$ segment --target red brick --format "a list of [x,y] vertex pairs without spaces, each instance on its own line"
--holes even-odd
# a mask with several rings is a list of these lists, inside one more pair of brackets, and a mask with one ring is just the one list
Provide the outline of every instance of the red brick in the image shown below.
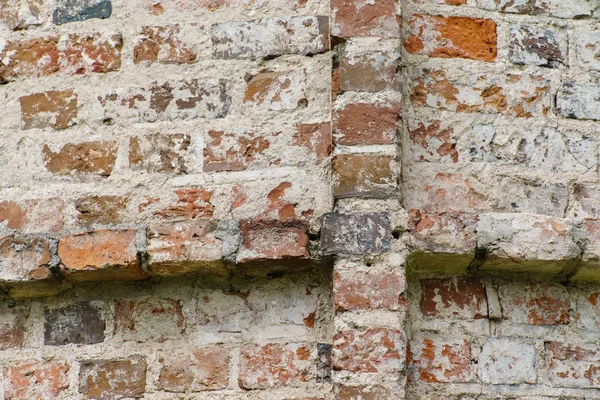
[[331,124],[327,122],[321,123],[297,124],[295,125],[296,131],[293,137],[294,144],[305,148],[314,156],[317,163],[319,163],[326,159],[331,155],[332,147]]
[[29,309],[23,306],[9,307],[2,306],[0,314],[0,350],[17,349],[23,347],[27,331],[27,325],[30,313]]
[[13,283],[38,281],[51,279],[51,274],[49,266],[51,259],[51,254],[49,248],[49,244],[46,240],[39,238],[34,238],[16,237],[12,235],[0,236],[0,281]]
[[71,34],[65,37],[51,36],[43,38],[28,39],[21,41],[8,41],[0,53],[0,59],[7,60],[7,64],[0,65],[0,82],[7,82],[18,78],[39,77],[57,74],[64,75],[77,75],[91,72],[102,73],[119,70],[121,64],[121,51],[123,44],[121,35],[116,34],[109,37],[98,34],[81,35]]
[[399,62],[395,55],[388,52],[372,52],[350,57],[345,56],[341,59],[337,72],[339,75],[339,90],[342,92],[355,91],[372,93],[390,90],[399,91],[401,88],[399,76],[397,70],[399,66]]
[[114,334],[127,341],[129,340],[141,342],[150,341],[162,342],[168,339],[175,339],[181,336],[186,327],[186,320],[183,314],[183,305],[181,300],[173,299],[150,298],[146,299],[125,300],[119,301],[115,304]]
[[591,388],[597,388],[600,383],[600,353],[597,346],[589,345],[579,345],[568,343],[563,343],[551,341],[545,343],[546,355],[546,360],[548,371],[548,378],[550,384],[562,387]]
[[9,229],[16,230],[23,233],[34,233],[38,232],[47,233],[54,233],[63,229],[63,219],[64,201],[59,198],[44,199],[26,200],[21,202],[9,201],[0,201],[0,225],[4,225]]
[[63,391],[69,388],[69,382],[68,375],[70,367],[67,361],[56,359],[51,361],[40,361],[34,360],[14,362],[4,367],[3,371],[4,379],[4,395],[6,399],[50,399],[58,397]]
[[56,129],[64,129],[75,124],[75,119],[77,116],[77,108],[78,104],[77,95],[71,90],[64,90],[62,91],[49,91],[21,97],[19,99],[21,106],[21,113],[24,124],[24,129],[30,129],[37,128],[41,129],[50,127]]
[[419,122],[415,128],[409,121],[409,135],[412,145],[410,148],[410,156],[417,161],[438,161],[447,159],[454,163],[458,162],[461,155],[456,148],[456,140],[452,137],[454,132],[454,128],[442,128],[442,121],[438,120],[429,120],[431,121]]
[[149,173],[169,173],[182,174],[187,172],[186,155],[191,143],[191,136],[184,134],[165,134],[161,133],[142,136],[132,137],[130,140],[129,165],[133,170],[144,170]]
[[349,267],[336,269],[333,279],[334,299],[334,306],[337,311],[381,309],[396,310],[400,307],[399,299],[404,287],[404,276],[398,272],[392,271],[383,271],[373,268],[366,270],[359,270]]
[[404,368],[404,333],[398,329],[380,328],[372,328],[362,332],[351,330],[341,331],[333,336],[333,369],[361,373],[369,373],[392,374],[397,373]]
[[343,154],[334,158],[332,163],[334,182],[334,194],[337,198],[354,197],[370,197],[383,198],[391,196],[395,192],[396,184],[393,168],[394,156],[371,154]]
[[453,58],[457,57],[490,62],[495,61],[497,54],[497,47],[496,24],[493,20],[464,17],[425,16],[417,14],[412,16],[409,22],[410,35],[405,42],[404,47],[410,53],[426,54],[431,57]]
[[210,269],[212,264],[217,264],[222,258],[222,242],[215,237],[215,228],[209,220],[195,220],[193,221],[169,222],[153,224],[149,226],[147,247],[148,257],[148,267],[155,274],[163,276],[182,274],[195,271]]
[[141,37],[138,41],[134,49],[134,63],[137,64],[144,61],[165,63],[168,64],[190,64],[196,62],[196,53],[182,42],[179,25],[169,25],[165,26],[146,26],[142,27]]
[[249,77],[244,96],[243,102],[263,109],[275,111],[284,110],[294,110],[299,107],[307,104],[306,94],[307,78],[304,72],[291,70],[289,71],[274,72],[270,71],[261,72],[254,76]]
[[334,112],[333,133],[337,144],[346,145],[392,144],[394,143],[396,136],[397,126],[400,116],[400,105],[396,103],[389,105],[383,104],[353,103],[346,105],[342,108]]
[[80,198],[75,201],[75,208],[78,212],[77,221],[81,226],[89,227],[95,224],[106,225],[121,224],[125,219],[125,212],[129,199],[123,196],[115,196],[107,195],[105,196],[93,196]]
[[305,222],[292,220],[288,221],[258,221],[245,220],[240,222],[240,227],[242,234],[242,239],[241,248],[237,255],[237,263],[243,263],[253,261],[279,260],[286,259],[309,259],[308,246],[307,227]]
[[564,286],[555,284],[537,283],[526,284],[522,283],[512,283],[514,284],[500,286],[499,291],[500,302],[504,318],[513,322],[536,325],[565,325],[569,323],[569,319],[570,299],[567,291]]
[[487,309],[485,289],[483,282],[473,278],[445,278],[443,279],[427,279],[421,280],[421,288],[420,307],[423,317],[444,318],[471,319],[478,319],[487,316]]
[[191,219],[198,218],[208,218],[213,216],[214,208],[210,201],[214,192],[212,191],[196,188],[174,190],[178,200],[170,206],[166,208],[154,211],[154,215],[162,217],[166,219],[187,218]]
[[260,166],[268,166],[273,163],[277,163],[281,160],[270,160],[264,153],[270,148],[270,142],[262,135],[252,132],[238,133],[210,130],[203,153],[204,157],[204,171],[208,172],[219,171],[238,171],[245,170],[252,166],[256,163]]
[[146,361],[144,357],[140,356],[133,356],[123,360],[99,360],[82,361],[79,376],[79,392],[83,395],[85,399],[107,399],[138,398],[143,396],[145,391],[146,377]]
[[364,1],[340,0],[335,0],[331,2],[332,24],[332,35],[345,38],[361,36],[373,36],[389,38],[400,37],[400,25],[401,19],[399,11],[399,4],[393,0],[377,0],[372,2]]
[[262,346],[251,344],[242,347],[240,357],[239,386],[244,389],[265,389],[273,387],[294,386],[304,382],[309,382],[313,374],[315,355],[306,347],[296,344],[278,344],[273,343]]
[[141,270],[136,247],[136,230],[132,229],[124,230],[100,230],[67,236],[60,239],[58,247],[58,254],[61,259],[60,269],[67,279],[73,281],[83,281],[94,280],[98,281],[109,280],[136,280],[147,279],[147,275]]
[[44,163],[45,167],[51,172],[56,175],[96,174],[103,177],[107,177],[111,175],[116,162],[117,150],[117,142],[102,141],[73,144],[69,143],[65,145],[56,153],[52,151],[48,145],[43,147]]
[[471,370],[471,344],[466,340],[444,338],[429,337],[410,340],[408,358],[409,379],[413,381],[421,381],[429,383],[462,383],[471,381],[473,377]]
[[195,392],[226,389],[229,381],[229,353],[228,349],[222,346],[212,346],[210,347],[203,347],[180,353],[175,352],[171,354],[165,355],[159,359],[161,367],[158,385],[158,389],[170,392],[183,392],[190,391]]

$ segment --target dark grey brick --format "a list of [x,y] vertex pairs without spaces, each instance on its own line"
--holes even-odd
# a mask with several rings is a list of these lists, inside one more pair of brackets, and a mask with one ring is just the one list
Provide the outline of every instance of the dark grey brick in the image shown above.
[[111,0],[58,0],[58,4],[53,14],[53,22],[58,25],[90,19],[97,18],[103,19],[111,17],[112,11],[112,7]]
[[44,344],[49,345],[82,344],[91,344],[100,343],[104,341],[105,322],[99,309],[88,303],[82,302],[59,308],[49,309],[45,310],[45,321]]
[[389,215],[384,212],[376,213],[348,214],[333,213],[324,214],[321,232],[321,247],[325,255],[336,254],[379,254],[388,251],[390,247],[390,226]]

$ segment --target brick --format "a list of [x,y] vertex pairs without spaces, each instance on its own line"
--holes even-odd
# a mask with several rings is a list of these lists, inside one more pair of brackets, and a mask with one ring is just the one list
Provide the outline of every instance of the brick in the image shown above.
[[104,121],[111,121],[125,119],[135,122],[144,122],[167,121],[179,119],[188,120],[199,118],[214,119],[223,118],[229,114],[231,103],[228,84],[224,79],[185,79],[178,81],[155,82],[146,87],[132,86],[125,88],[112,89],[107,93],[97,97],[96,110]]
[[290,110],[294,110],[299,107],[307,104],[306,92],[307,88],[307,77],[304,71],[291,71],[270,72],[272,71],[261,72],[248,78],[243,102],[248,103],[257,109],[261,109],[273,111]]
[[400,37],[400,26],[401,20],[399,6],[395,1],[389,0],[378,0],[373,2],[361,1],[339,0],[333,0],[330,5],[331,9],[332,27],[331,31],[333,36],[344,38],[367,36],[372,36],[388,38],[395,38]]
[[407,366],[409,373],[409,378],[413,381],[421,381],[429,383],[463,383],[470,382],[473,378],[473,373],[471,369],[471,345],[466,339],[443,338],[433,337],[415,338],[411,339],[409,347]]
[[64,201],[59,198],[49,198],[43,199],[25,200],[20,202],[10,201],[0,201],[0,226],[6,229],[12,230],[16,230],[23,233],[54,233],[63,229],[63,219]]
[[417,54],[426,54],[431,57],[452,58],[463,58],[482,61],[494,62],[497,55],[497,45],[496,24],[493,20],[454,16],[446,17],[414,14],[408,22],[410,34],[403,47],[410,53]]
[[153,134],[149,135],[132,137],[130,140],[129,161],[129,166],[134,170],[141,170],[151,173],[167,173],[182,174],[187,173],[186,155],[191,143],[191,139],[190,135],[184,134]]
[[592,78],[585,82],[580,82],[572,80],[563,81],[562,85],[559,90],[556,97],[556,104],[557,114],[561,117],[570,119],[593,120],[600,120],[600,89],[596,86],[596,82]]
[[357,197],[367,197],[384,198],[392,196],[395,192],[396,188],[396,182],[394,170],[394,156],[371,154],[345,154],[336,156],[332,162],[334,185],[333,193],[336,198]]
[[590,219],[600,218],[600,207],[598,207],[598,201],[600,198],[600,186],[588,183],[576,183],[573,187],[574,212],[577,217],[580,217]]
[[111,175],[115,165],[118,147],[117,142],[101,141],[87,142],[75,144],[69,143],[65,145],[57,152],[52,151],[48,145],[44,145],[43,151],[45,167],[51,172],[56,175],[65,175],[94,174],[103,177],[107,177]]
[[195,392],[226,389],[229,381],[229,358],[228,349],[221,346],[211,346],[198,348],[184,353],[166,354],[159,359],[161,367],[158,385],[158,389],[170,392],[181,392],[190,391]]
[[294,145],[303,147],[310,152],[310,154],[314,155],[316,162],[319,163],[329,158],[332,151],[332,145],[331,124],[327,122],[321,123],[295,124],[296,131],[293,136],[293,141]]
[[75,124],[75,120],[77,117],[77,108],[78,104],[77,95],[71,90],[65,90],[63,91],[49,91],[20,97],[22,119],[24,123],[24,129],[32,129],[36,128],[41,129],[47,128],[60,129],[65,129]]
[[58,247],[58,254],[61,259],[60,271],[70,281],[82,281],[95,280],[99,281],[110,280],[137,280],[146,279],[147,275],[141,270],[136,247],[136,233],[135,229],[115,230],[101,230],[66,236],[60,239]]
[[383,253],[389,250],[391,245],[391,234],[389,214],[381,212],[379,213],[345,214],[337,213],[328,213],[323,216],[321,231],[321,247],[325,255],[336,254],[362,254],[362,255]]
[[454,134],[454,128],[445,126],[445,122],[435,119],[433,120],[415,122],[411,120],[407,121],[409,137],[411,141],[409,146],[405,153],[409,157],[416,161],[428,161],[451,162],[455,163],[459,162],[459,157],[462,158],[469,154],[466,150],[464,153],[457,148],[457,140]]
[[142,26],[141,37],[134,48],[134,64],[147,61],[150,63],[158,62],[168,64],[191,64],[195,62],[197,56],[195,52],[181,41],[180,25],[169,25],[165,26]]
[[398,385],[389,385],[374,384],[372,385],[359,385],[355,386],[349,385],[335,385],[334,387],[336,400],[399,400],[403,399],[402,390]]
[[132,356],[122,360],[93,360],[81,362],[79,377],[79,392],[83,395],[85,399],[108,399],[133,398],[139,398],[144,395],[146,382],[146,359],[141,356]]
[[33,25],[38,25],[42,23],[40,16],[40,5],[42,4],[42,0],[0,0],[0,26],[2,25],[6,26],[9,30],[21,30],[26,29]]
[[22,306],[10,307],[6,306],[2,306],[0,316],[0,350],[17,349],[24,347],[27,333],[27,325],[29,321],[30,313],[29,308]]
[[122,223],[125,219],[125,212],[129,199],[123,196],[105,195],[107,196],[93,196],[80,198],[75,201],[75,208],[78,213],[77,218],[78,224],[86,227],[90,227],[94,225],[114,225]]
[[394,143],[396,136],[398,122],[400,118],[400,105],[397,103],[389,104],[351,103],[334,112],[333,121],[333,133],[337,144],[346,145],[392,144]]
[[572,232],[572,228],[566,220],[531,214],[514,214],[488,213],[480,215],[477,227],[478,248],[486,252],[486,257],[479,269],[486,270],[499,270],[521,272],[533,271],[538,274],[558,274],[574,260],[580,257],[581,251],[575,242]]
[[333,279],[334,301],[334,306],[336,311],[349,311],[383,309],[392,310],[398,310],[400,306],[399,301],[399,297],[405,286],[404,276],[396,271],[381,271],[376,269],[358,270],[350,266],[343,268],[335,269]]
[[533,15],[543,15],[561,18],[575,19],[588,18],[592,16],[597,17],[597,6],[593,1],[583,0],[572,0],[568,4],[560,0],[528,0],[516,2],[509,0],[486,0],[479,3],[479,7],[489,10],[496,10],[500,12]]
[[166,208],[155,211],[153,214],[167,219],[186,218],[192,219],[197,218],[207,218],[212,217],[214,210],[214,206],[210,202],[213,195],[213,191],[196,188],[191,188],[187,189],[178,189],[174,191],[177,197],[177,201],[170,206]]
[[[600,278],[598,271],[600,268],[600,221],[595,219],[585,219],[583,223],[582,232],[581,232],[585,238],[585,247],[583,250],[582,259],[580,264],[571,278],[574,281],[586,281],[597,282]],[[593,204],[598,204],[593,202],[589,202]]]
[[56,398],[69,387],[69,381],[68,374],[71,366],[65,360],[55,359],[50,361],[33,360],[12,362],[3,368],[4,384],[4,395],[6,399]]
[[148,267],[155,274],[163,276],[184,274],[189,272],[200,271],[211,268],[212,264],[217,264],[222,260],[223,245],[221,240],[215,237],[215,228],[209,220],[196,220],[194,221],[182,221],[166,223],[157,223],[149,225],[147,246],[148,258]]
[[296,54],[309,55],[324,52],[329,49],[329,34],[328,16],[298,16],[297,17],[277,18],[264,19],[240,22],[229,22],[214,24],[211,28],[213,56],[218,59],[256,59],[271,56],[278,56],[286,54]]
[[487,317],[487,304],[484,283],[477,279],[471,278],[453,277],[455,278],[431,279],[425,279],[420,282],[421,287],[420,306],[421,314],[425,317],[429,317],[437,319],[449,318],[458,319],[478,319]]
[[552,101],[549,81],[542,76],[531,74],[489,74],[471,73],[466,75],[450,74],[443,70],[432,70],[426,68],[415,72],[410,97],[411,102],[418,107],[426,107],[463,113],[480,113],[499,114],[523,118],[530,118],[534,116],[547,116],[551,108]]
[[19,237],[12,235],[0,236],[0,280],[4,282],[11,282],[15,283],[51,279],[51,273],[50,268],[51,254],[49,248],[49,244],[46,240],[39,238],[31,238]]
[[565,287],[560,285],[542,283],[538,284],[534,283],[528,284],[514,282],[509,285],[502,285],[499,289],[499,296],[504,318],[515,323],[521,323],[535,325],[565,325],[569,323],[569,316],[570,302],[569,295]]
[[265,311],[264,304],[255,306],[248,301],[249,292],[244,292],[233,290],[211,290],[203,292],[202,300],[196,302],[196,306],[194,310],[196,323],[201,327],[202,331],[219,338],[228,333],[248,332],[256,322],[258,317],[258,309]]
[[333,369],[361,373],[395,374],[403,370],[404,366],[405,345],[403,332],[397,329],[381,328],[372,328],[362,332],[352,330],[340,331],[333,336]]
[[28,39],[21,41],[8,41],[0,52],[0,59],[6,60],[7,64],[0,65],[0,83],[12,81],[18,78],[39,77],[54,75],[76,75],[94,72],[99,74],[118,70],[121,65],[121,53],[123,42],[121,35],[115,34],[107,37],[97,33],[86,35],[79,35],[71,34],[60,37],[52,36],[41,38]]
[[568,65],[568,48],[567,35],[565,31],[552,30],[530,25],[513,25],[510,29],[510,39],[509,58],[512,63],[520,65],[536,65],[544,67],[556,68],[561,65]]
[[578,62],[583,67],[587,69],[596,71],[600,70],[600,32],[598,31],[582,30],[577,32],[574,45]]
[[255,165],[266,166],[272,165],[265,153],[271,146],[270,142],[262,135],[251,132],[239,133],[209,130],[204,153],[204,171],[208,172],[225,171],[238,171],[245,170]]
[[310,381],[314,366],[315,356],[311,350],[304,346],[299,344],[287,343],[283,344],[272,343],[264,345],[248,344],[243,346],[240,353],[239,386],[243,389],[249,390],[254,389],[265,389],[275,387],[296,386],[301,383]]
[[525,342],[515,340],[508,338],[490,338],[485,343],[481,351],[479,359],[479,375],[481,380],[487,384],[513,384],[536,383],[537,375],[535,364],[536,364],[537,352],[534,346]]
[[353,91],[373,93],[387,91],[399,91],[401,88],[400,79],[397,71],[399,68],[399,56],[393,52],[374,51],[368,53],[349,56],[343,56],[336,71],[339,75],[339,91],[344,92]]
[[169,339],[175,339],[181,336],[186,327],[186,319],[183,313],[183,305],[181,300],[174,299],[152,298],[145,299],[125,300],[117,301],[115,305],[114,334],[126,341],[134,341],[143,342],[150,341],[163,342]]
[[111,0],[59,0],[56,8],[53,13],[53,22],[58,25],[73,22],[82,21],[95,18],[103,19],[111,17],[112,11],[112,7]]
[[[317,367],[317,374],[316,383],[331,382],[332,366],[332,345],[327,343],[317,343],[317,354],[318,358]],[[308,325],[312,324],[314,328],[314,313],[312,313],[313,318],[310,324],[307,324],[306,318],[304,323]]]
[[55,308],[47,308],[44,313],[44,345],[60,346],[68,344],[91,344],[102,343],[104,339],[105,322],[101,311],[97,306],[87,302],[79,302],[67,306]]
[[577,293],[576,300],[577,320],[579,325],[583,327],[585,330],[593,332],[600,332],[600,293],[594,290],[582,290]]
[[587,388],[597,388],[600,383],[600,369],[598,366],[600,359],[597,346],[583,345],[578,345],[570,343],[562,343],[553,341],[545,342],[546,358],[546,362],[548,370],[548,379],[550,384],[562,387]]
[[305,259],[309,258],[308,245],[307,227],[305,222],[296,220],[283,221],[262,221],[244,220],[239,223],[242,235],[241,247],[237,255],[236,262],[241,263],[261,261],[276,260]]

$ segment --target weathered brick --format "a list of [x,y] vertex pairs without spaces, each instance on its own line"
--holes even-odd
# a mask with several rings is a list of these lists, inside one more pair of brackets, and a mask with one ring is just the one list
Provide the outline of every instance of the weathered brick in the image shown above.
[[429,383],[457,383],[468,382],[472,380],[474,375],[471,369],[471,344],[465,339],[433,337],[412,338],[409,345],[407,366],[409,373],[409,378],[413,381],[421,381]]
[[186,327],[186,321],[182,309],[183,305],[181,300],[156,298],[143,298],[145,299],[125,300],[117,301],[115,305],[114,334],[126,341],[135,341],[142,342],[151,341],[162,342],[169,339],[175,339],[181,336]]
[[334,388],[336,400],[400,400],[404,398],[402,389],[396,383],[396,385],[388,383],[387,385],[382,384],[364,385],[335,385]]
[[404,333],[398,329],[382,328],[372,328],[362,332],[352,330],[340,331],[333,336],[333,369],[362,373],[396,374],[404,369],[405,354]]
[[592,70],[600,70],[600,32],[595,30],[594,31],[586,30],[580,30],[575,37],[575,41],[574,45],[576,50],[577,59],[582,67]]
[[600,362],[600,358],[597,346],[581,345],[562,343],[553,341],[545,342],[546,359],[549,383],[555,385],[562,387],[589,388],[597,388],[600,383],[600,367],[597,366]]
[[290,343],[281,344],[271,343],[262,346],[253,344],[244,345],[241,349],[240,359],[239,386],[244,389],[265,389],[273,387],[291,386],[310,381],[316,356],[310,349],[302,345]]
[[69,143],[65,145],[57,152],[52,151],[48,145],[44,145],[43,151],[45,167],[51,172],[56,175],[96,174],[103,177],[107,177],[111,175],[115,166],[118,144],[114,141],[99,141],[95,142],[87,142],[75,144]]
[[588,18],[591,16],[597,16],[597,5],[594,1],[584,0],[571,0],[568,4],[561,0],[524,0],[516,2],[512,0],[480,0],[477,6],[489,10],[496,10],[501,12],[510,13],[534,15],[544,15],[561,18]]
[[78,213],[77,218],[78,224],[88,227],[95,225],[93,224],[106,225],[119,224],[123,222],[125,218],[125,212],[128,202],[128,198],[123,196],[106,195],[104,196],[93,196],[80,198],[75,201],[75,208]]
[[[585,247],[583,251],[581,263],[571,278],[574,281],[585,281],[598,282],[600,278],[598,272],[600,269],[600,220],[594,219],[585,219],[584,222],[582,232],[585,239]],[[592,207],[595,207],[596,202],[591,201],[590,203],[594,204]]]
[[178,189],[174,191],[178,199],[172,205],[162,209],[156,210],[153,214],[167,219],[186,218],[205,218],[212,217],[214,208],[210,201],[213,195],[213,191],[196,188],[192,189]]
[[572,119],[593,120],[600,120],[600,90],[595,79],[590,78],[586,81],[582,82],[571,80],[565,80],[558,92],[556,98],[556,106],[558,115],[564,118]]
[[333,121],[333,133],[337,144],[346,145],[393,144],[396,136],[397,126],[400,116],[400,106],[398,103],[388,104],[351,103],[334,112]]
[[411,142],[405,153],[407,157],[409,157],[415,161],[426,161],[430,162],[435,161],[444,162],[444,161],[456,163],[459,162],[459,157],[462,158],[470,154],[465,150],[464,154],[457,147],[457,140],[452,127],[447,127],[444,122],[437,119],[417,122],[414,118],[407,121],[409,137]]
[[73,281],[104,280],[135,280],[146,279],[147,275],[141,270],[136,247],[136,232],[133,228],[124,230],[100,230],[67,236],[60,239],[58,247],[58,254],[61,259],[60,269],[67,279]]
[[95,18],[105,19],[110,17],[112,13],[112,7],[111,0],[58,0],[57,5],[53,13],[53,22],[58,25],[73,22],[82,21]]
[[241,247],[237,255],[236,262],[241,263],[256,261],[260,261],[290,259],[309,259],[308,246],[307,226],[305,222],[296,220],[282,221],[261,221],[245,220],[240,222],[240,227],[242,234],[242,238]]
[[270,71],[261,72],[248,78],[243,103],[249,103],[258,109],[262,109],[274,111],[287,110],[294,110],[299,107],[306,106],[307,102],[306,94],[307,84],[307,77],[304,71],[298,71],[293,70],[289,71],[274,72]]
[[293,137],[293,141],[295,145],[303,147],[313,154],[317,163],[319,163],[326,159],[331,155],[332,149],[332,145],[331,124],[327,122],[322,123],[295,124],[296,131]]
[[6,64],[0,64],[0,83],[12,81],[18,78],[39,77],[58,74],[63,75],[75,75],[93,72],[104,73],[118,70],[121,65],[121,51],[123,44],[121,35],[104,36],[100,34],[79,35],[71,34],[61,37],[55,36],[7,42],[0,52],[0,59],[5,60]]
[[334,183],[334,196],[338,198],[353,197],[368,197],[383,198],[392,196],[395,192],[396,186],[396,181],[394,171],[394,157],[389,155],[369,154],[345,154],[336,156],[333,160],[332,164]]
[[158,385],[158,389],[170,392],[181,392],[190,391],[195,392],[226,389],[229,381],[229,356],[227,348],[220,346],[198,348],[184,353],[166,354],[159,359],[161,366]]
[[17,237],[13,235],[0,236],[0,280],[4,282],[11,282],[15,283],[51,279],[51,273],[49,267],[51,256],[49,248],[49,244],[46,240],[39,238],[33,238]]
[[213,54],[214,58],[231,59],[255,59],[270,56],[277,56],[287,54],[298,54],[309,55],[327,51],[329,47],[329,34],[328,16],[298,16],[296,17],[264,19],[241,22],[229,22],[214,24],[212,28],[212,36]]
[[33,25],[38,25],[42,23],[40,16],[40,6],[44,2],[41,0],[0,0],[0,25],[4,25],[11,30],[19,30],[26,29]]
[[206,332],[220,338],[226,333],[246,332],[256,323],[258,316],[258,310],[264,310],[264,304],[255,306],[248,301],[249,292],[242,292],[234,290],[212,290],[203,292],[202,301],[197,301],[194,312],[196,322],[201,328],[203,332]]
[[594,289],[592,290],[582,290],[577,293],[576,300],[577,319],[579,324],[587,331],[600,332],[600,293]]
[[96,111],[102,116],[102,120],[107,121],[123,119],[128,119],[134,122],[154,122],[158,120],[170,120],[181,119],[186,120],[200,118],[215,119],[225,117],[229,112],[231,104],[231,99],[227,82],[223,79],[186,79],[178,81],[168,81],[161,83],[155,82],[147,87],[132,86],[125,88],[113,89],[106,94],[98,96],[96,106],[101,109]]
[[19,202],[11,201],[0,201],[0,227],[25,233],[52,233],[60,231],[63,227],[63,219],[64,201],[58,198],[27,200]]
[[455,278],[431,279],[425,279],[420,282],[421,286],[420,309],[423,316],[439,319],[445,318],[464,319],[479,319],[487,316],[487,304],[484,284],[479,279],[472,278],[453,277]]
[[79,392],[83,395],[85,399],[106,399],[139,398],[144,395],[146,383],[146,359],[141,356],[132,356],[122,360],[96,360],[84,361],[81,363],[79,376]]
[[212,264],[217,264],[222,258],[223,245],[221,241],[215,237],[215,228],[209,220],[196,220],[194,221],[181,221],[169,223],[157,223],[149,225],[147,246],[148,258],[148,267],[154,274],[163,275],[176,275],[212,268]]
[[191,139],[190,135],[184,134],[153,134],[149,135],[132,137],[130,140],[129,161],[129,166],[134,170],[144,170],[150,173],[169,173],[182,174],[187,172],[186,155],[191,143]]
[[29,308],[20,305],[15,307],[9,307],[3,305],[0,309],[0,350],[16,349],[24,347],[27,331],[27,324],[29,320],[30,314]]
[[71,90],[66,90],[62,91],[51,91],[20,97],[21,111],[22,119],[24,123],[24,129],[32,129],[37,128],[42,129],[50,127],[56,129],[65,129],[75,124],[75,120],[77,116],[77,108],[78,104],[77,95]]
[[560,65],[567,65],[568,47],[566,31],[552,30],[530,25],[513,25],[510,29],[510,42],[509,57],[511,62],[521,65],[536,65],[546,67],[556,68]]
[[396,271],[383,271],[372,268],[371,269],[361,270],[356,269],[352,266],[347,266],[335,269],[333,279],[334,301],[334,306],[337,311],[347,311],[379,309],[397,310],[400,306],[399,301],[399,297],[405,287],[404,276],[400,273]]
[[19,361],[11,363],[3,368],[4,384],[4,396],[8,399],[24,399],[41,398],[50,399],[57,398],[64,391],[69,388],[69,381],[68,374],[71,366],[65,360],[55,359],[50,361],[35,360]]
[[325,255],[334,254],[379,254],[390,250],[391,233],[389,215],[386,213],[381,212],[379,213],[345,214],[337,213],[328,213],[323,216],[321,231],[321,247]]
[[500,114],[523,118],[529,118],[535,116],[547,116],[551,108],[552,98],[549,83],[543,76],[532,74],[489,74],[471,73],[466,75],[450,74],[443,70],[432,70],[427,68],[415,72],[410,98],[414,106],[424,106],[463,113],[481,113]]
[[404,47],[409,53],[426,54],[431,57],[454,58],[464,58],[491,62],[495,61],[497,54],[497,45],[496,24],[493,20],[451,16],[450,17],[421,15],[417,14],[412,16],[409,22],[410,35],[405,42]]
[[343,56],[336,71],[339,75],[339,90],[342,92],[355,91],[372,93],[386,91],[399,91],[401,87],[398,71],[399,65],[399,56],[393,52],[374,51],[368,53],[349,56]]
[[47,308],[44,313],[44,344],[58,346],[69,344],[92,344],[104,342],[104,336],[105,322],[103,318],[102,313],[97,306],[87,302],[79,302],[67,306],[55,308]]
[[400,25],[401,19],[400,15],[399,4],[392,0],[379,0],[372,2],[365,1],[333,0],[330,5],[331,9],[332,27],[331,31],[333,36],[345,38],[364,36],[372,36],[390,38],[395,38],[400,36]]
[[271,144],[264,136],[251,132],[238,133],[209,130],[208,136],[204,150],[204,171],[208,172],[219,171],[237,171],[244,170],[250,167],[255,163],[271,165],[268,159],[264,154],[269,148]]
[[141,37],[134,48],[134,63],[137,64],[141,62],[148,61],[151,63],[156,62],[168,64],[193,64],[196,60],[196,52],[191,49],[181,41],[180,25],[169,25],[165,26],[146,26],[142,27]]
[[569,316],[570,302],[569,295],[565,287],[560,285],[542,283],[538,284],[536,283],[526,284],[518,282],[514,282],[509,285],[501,285],[499,289],[499,297],[504,318],[515,323],[523,323],[535,325],[565,325],[569,323]]
[[490,338],[485,343],[481,351],[479,361],[479,376],[482,381],[487,384],[512,384],[535,383],[537,378],[536,361],[538,352],[534,346],[528,343],[508,338]]

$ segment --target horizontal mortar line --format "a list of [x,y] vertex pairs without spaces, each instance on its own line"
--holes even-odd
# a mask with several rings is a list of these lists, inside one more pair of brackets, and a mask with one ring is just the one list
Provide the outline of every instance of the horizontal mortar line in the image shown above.
[[336,145],[333,155],[335,156],[345,154],[368,153],[376,153],[382,155],[390,155],[395,156],[397,152],[397,147],[394,143],[390,145],[380,145],[352,146]]
[[289,167],[273,168],[272,167],[265,169],[254,170],[248,171],[237,171],[212,173],[194,174],[176,177],[171,180],[171,185],[175,187],[184,186],[208,184],[212,184],[235,183],[241,181],[256,181],[287,177],[294,175],[301,177],[306,176],[306,170],[301,168]]

